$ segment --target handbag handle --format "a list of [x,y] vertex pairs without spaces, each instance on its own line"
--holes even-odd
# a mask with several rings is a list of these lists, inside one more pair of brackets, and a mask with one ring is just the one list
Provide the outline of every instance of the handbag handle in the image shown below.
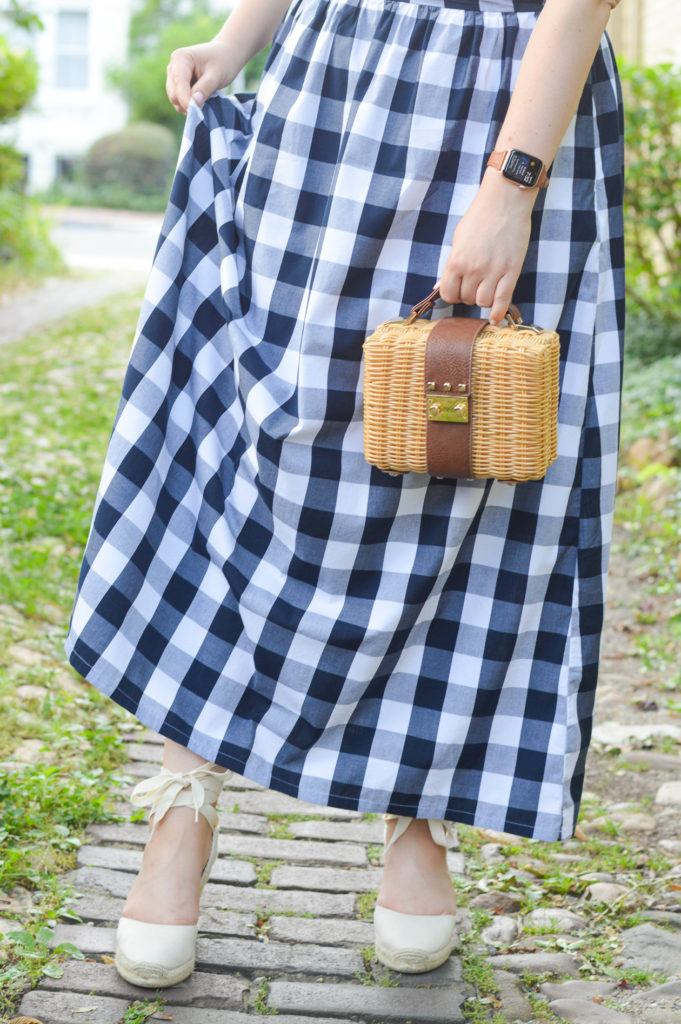
[[[436,301],[441,297],[439,287],[436,287],[429,295],[413,306],[408,317],[405,322],[408,324],[413,322],[416,318],[420,317],[434,307]],[[510,326],[520,326],[523,322],[522,317],[519,310],[514,304],[510,304],[505,317]]]

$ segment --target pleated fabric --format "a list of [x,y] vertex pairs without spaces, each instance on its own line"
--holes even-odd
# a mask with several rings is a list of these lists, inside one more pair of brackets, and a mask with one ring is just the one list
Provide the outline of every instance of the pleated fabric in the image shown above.
[[[463,822],[547,840],[571,836],[579,803],[596,686],[617,465],[623,321],[622,128],[619,85],[610,43],[604,35],[577,110],[552,166],[550,188],[536,199],[530,245],[514,297],[525,319],[561,333],[559,456],[543,481],[521,484],[385,475],[363,459],[361,343],[380,321],[401,315],[430,291],[444,268],[455,227],[474,197],[505,113],[518,66],[542,4],[513,0],[294,0],[277,30],[258,93],[211,97],[202,109],[190,106],[178,165],[98,490],[66,644],[67,655],[78,672],[157,732],[268,787],[323,805]],[[444,303],[432,315],[452,314]]]

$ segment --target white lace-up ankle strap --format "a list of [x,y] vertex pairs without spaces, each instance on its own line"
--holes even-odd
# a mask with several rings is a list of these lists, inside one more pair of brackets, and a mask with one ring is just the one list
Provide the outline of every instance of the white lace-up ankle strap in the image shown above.
[[443,819],[428,819],[428,823],[431,835],[435,843],[449,849],[458,846],[458,834],[454,823]]
[[226,778],[231,775],[231,771],[215,770],[216,766],[208,762],[190,771],[184,772],[172,772],[163,768],[160,773],[137,784],[130,795],[130,801],[136,806],[149,806],[153,822],[151,834],[170,808],[174,806],[188,806],[194,808],[196,822],[200,812],[206,818],[213,830],[218,822],[218,815],[212,803],[218,799]]
[[[448,848],[455,847],[458,843],[458,837],[454,823],[441,819],[427,819],[431,836],[436,844]],[[396,819],[396,825],[389,842],[384,842],[384,855],[393,844],[406,830],[414,818],[405,816],[385,813],[383,817],[385,824],[385,831],[387,836],[387,821]]]

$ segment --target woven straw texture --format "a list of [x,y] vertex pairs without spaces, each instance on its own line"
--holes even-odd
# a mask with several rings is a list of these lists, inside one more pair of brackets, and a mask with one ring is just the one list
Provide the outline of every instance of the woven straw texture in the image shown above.
[[[557,416],[559,393],[559,336],[554,332],[499,325],[486,325],[476,339],[472,361],[471,400],[472,468],[475,477],[517,482],[542,478],[557,455]],[[426,453],[427,417],[425,383],[426,341],[437,320],[417,319],[408,325],[405,320],[385,321],[364,341],[364,451],[367,461],[390,473],[428,472]]]

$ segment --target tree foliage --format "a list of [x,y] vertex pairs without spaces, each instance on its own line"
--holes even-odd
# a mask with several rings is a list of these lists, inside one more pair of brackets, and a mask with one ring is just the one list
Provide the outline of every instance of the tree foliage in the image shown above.
[[625,99],[626,174],[625,179],[625,234],[627,253],[627,290],[630,310],[651,319],[681,326],[681,175],[681,69],[668,64],[645,67],[626,64],[621,69]]
[[30,101],[35,93],[38,83],[38,72],[36,60],[29,51],[17,49],[5,35],[0,35],[0,123],[4,123],[15,118]]
[[43,24],[39,16],[35,13],[21,0],[9,0],[9,4],[7,8],[0,12],[0,16],[4,17],[8,21],[15,26],[29,31],[33,29],[43,29]]
[[[0,265],[11,263],[22,273],[45,265],[55,266],[57,256],[34,204],[23,192],[23,160],[18,151],[3,143],[0,147]],[[22,49],[9,40],[6,35],[0,33],[0,125],[15,119],[32,99],[38,86],[38,69],[35,59],[28,49]],[[42,27],[40,20],[19,0],[10,0],[9,6],[0,12],[0,25],[14,29],[31,30]]]
[[125,96],[129,104],[131,121],[150,121],[169,127],[177,137],[182,133],[184,118],[178,115],[169,102],[165,91],[166,69],[170,55],[173,50],[191,43],[212,38],[220,28],[224,19],[200,12],[174,20],[163,26],[152,42],[147,35],[143,37],[149,41],[144,47],[140,47],[140,37],[136,34],[131,39],[131,54],[127,65],[112,72],[111,77],[114,84]]
[[191,4],[178,4],[178,0],[139,0],[131,16],[129,32],[129,52],[132,57],[142,54],[158,45],[161,34],[174,22],[187,19],[190,15],[211,15],[211,7],[208,0],[192,0]]

